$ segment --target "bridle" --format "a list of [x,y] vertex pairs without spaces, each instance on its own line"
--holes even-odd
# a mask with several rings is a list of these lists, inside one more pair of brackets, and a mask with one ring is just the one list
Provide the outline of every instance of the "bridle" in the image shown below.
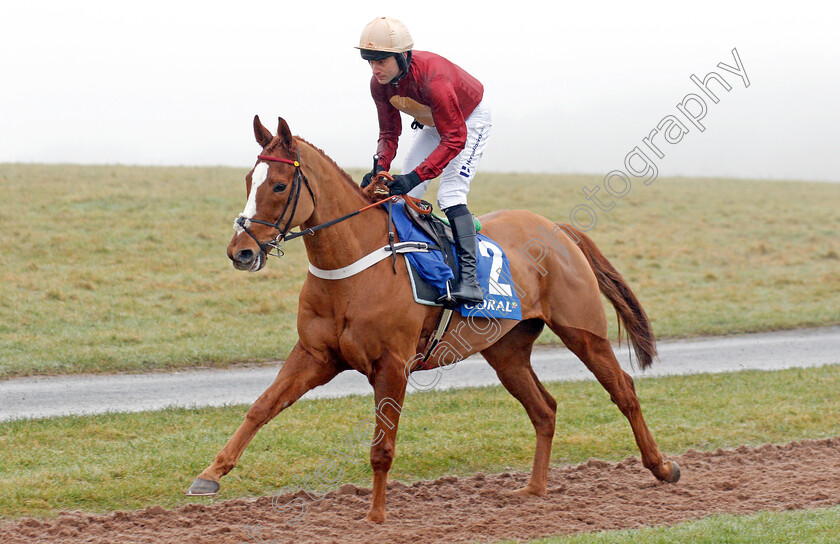
[[[298,148],[296,160],[273,157],[265,155],[258,155],[259,160],[285,163],[295,166],[295,172],[290,191],[292,195],[287,201],[276,223],[238,216],[235,223],[255,241],[263,252],[268,256],[283,257],[282,247],[285,242],[308,234],[314,235],[315,232],[351,218],[369,209],[394,201],[398,198],[403,198],[407,205],[411,207],[421,214],[426,215],[432,212],[431,206],[425,207],[419,199],[405,195],[395,196],[378,201],[340,217],[312,227],[295,232],[291,232],[291,221],[296,211],[301,191],[301,186],[305,184],[315,206],[315,197],[308,180],[302,172],[300,162],[300,152]],[[272,240],[268,242],[261,242],[251,231],[248,227],[251,223],[255,223],[271,227],[278,231],[278,235]],[[285,226],[281,228],[281,224],[291,204],[291,212]],[[380,172],[377,177],[393,180],[392,176],[386,172]],[[389,233],[392,245],[393,243],[393,233]],[[389,223],[390,221],[390,205],[389,207]]]
[[[281,248],[285,241],[301,236],[304,232],[290,234],[291,226],[291,221],[295,214],[301,193],[301,186],[305,185],[315,205],[315,197],[308,180],[302,172],[300,164],[300,152],[298,148],[296,160],[273,157],[265,155],[258,155],[258,159],[271,162],[280,162],[295,166],[294,176],[290,190],[291,197],[287,200],[282,212],[275,223],[239,216],[235,223],[254,240],[265,254],[280,257],[284,254]],[[251,231],[248,226],[251,222],[271,227],[278,231],[278,235],[270,242],[261,242]],[[291,204],[291,212],[285,226],[281,229],[281,224]]]

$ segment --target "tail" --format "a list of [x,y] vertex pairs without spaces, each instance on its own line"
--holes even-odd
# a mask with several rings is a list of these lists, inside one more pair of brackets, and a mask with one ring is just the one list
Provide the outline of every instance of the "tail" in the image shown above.
[[619,342],[621,338],[621,328],[623,324],[629,340],[634,349],[638,362],[643,370],[652,364],[653,358],[657,355],[655,338],[648,318],[640,303],[621,275],[600,251],[592,240],[582,232],[571,226],[563,223],[562,227],[570,236],[577,236],[577,244],[585,256],[596,276],[600,291],[610,302],[615,308],[619,323]]

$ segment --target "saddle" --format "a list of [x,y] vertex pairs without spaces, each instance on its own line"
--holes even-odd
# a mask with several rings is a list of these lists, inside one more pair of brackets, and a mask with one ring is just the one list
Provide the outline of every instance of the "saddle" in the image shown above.
[[[432,207],[426,202],[412,200],[411,205],[396,202],[391,208],[391,220],[401,243],[423,243],[429,252],[406,253],[405,261],[409,270],[416,303],[441,306],[437,301],[447,290],[450,281],[459,279],[454,246],[451,242],[451,229],[442,219],[425,212]],[[518,295],[513,285],[509,262],[502,248],[480,232],[477,236],[478,256],[476,267],[477,277],[485,293],[485,302],[480,305],[462,305],[458,309],[462,315],[480,313],[482,317],[522,320]],[[430,284],[428,290],[423,287],[424,282]],[[412,206],[417,207],[416,211],[409,210]]]

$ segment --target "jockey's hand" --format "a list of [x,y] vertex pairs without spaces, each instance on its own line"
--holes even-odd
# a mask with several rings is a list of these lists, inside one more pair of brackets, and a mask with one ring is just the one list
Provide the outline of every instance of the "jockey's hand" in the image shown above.
[[396,175],[393,180],[387,183],[391,196],[398,195],[404,195],[411,191],[413,188],[422,183],[422,181],[418,174],[414,171],[413,171],[406,175]]
[[361,188],[365,188],[372,183],[373,177],[380,172],[386,170],[380,165],[376,163],[375,169],[372,171],[365,174],[361,184]]

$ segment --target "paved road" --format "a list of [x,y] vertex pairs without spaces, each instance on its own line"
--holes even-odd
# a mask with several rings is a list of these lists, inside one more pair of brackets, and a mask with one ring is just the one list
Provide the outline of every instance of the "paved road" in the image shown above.
[[[36,377],[0,381],[0,421],[23,418],[39,418],[73,414],[93,414],[114,411],[129,412],[160,409],[169,406],[189,407],[252,403],[273,380],[280,363],[275,365],[224,370],[195,370],[161,374],[130,374],[99,376]],[[626,345],[615,349],[620,362],[635,377],[734,371],[750,369],[768,370],[840,364],[840,327],[659,342],[660,359],[645,373],[630,368]],[[495,373],[479,355],[465,360],[445,370],[420,372],[413,375],[414,383],[409,386],[409,393],[428,388],[442,389],[499,384]],[[533,354],[532,365],[542,381],[578,380],[593,378],[577,358],[564,348],[537,348]],[[331,382],[308,393],[305,399],[373,393],[365,377],[355,372],[345,372]]]

